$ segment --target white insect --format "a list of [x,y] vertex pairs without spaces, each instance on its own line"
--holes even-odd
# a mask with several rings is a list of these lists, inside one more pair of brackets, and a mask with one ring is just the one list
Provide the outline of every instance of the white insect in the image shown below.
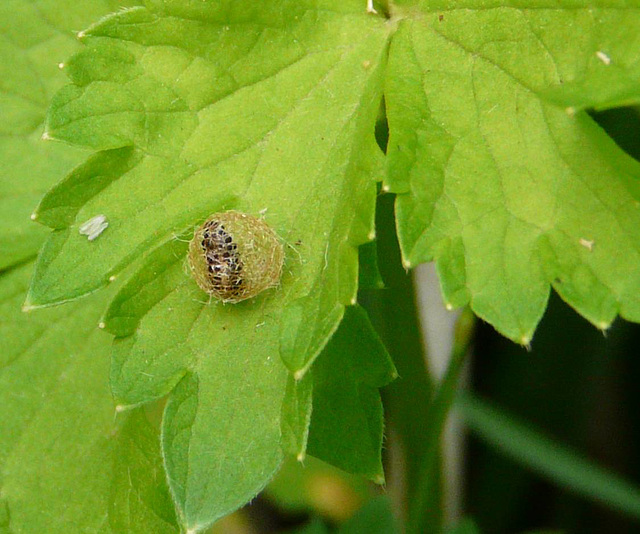
[[580,238],[579,241],[580,245],[581,245],[590,251],[592,251],[595,241],[584,238]]
[[79,233],[82,235],[86,235],[89,241],[95,240],[109,225],[106,216],[101,214],[91,218],[84,223],[79,227]]
[[598,51],[595,53],[597,57],[603,64],[607,66],[611,64],[611,58],[604,52],[602,51]]

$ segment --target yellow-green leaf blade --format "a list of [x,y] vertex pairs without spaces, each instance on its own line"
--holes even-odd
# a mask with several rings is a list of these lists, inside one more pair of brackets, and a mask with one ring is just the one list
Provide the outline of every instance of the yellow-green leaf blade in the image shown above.
[[[469,302],[474,311],[504,334],[527,345],[545,308],[551,285],[583,315],[600,328],[606,328],[618,312],[630,320],[639,320],[640,254],[640,165],[624,154],[584,113],[575,111],[585,105],[605,106],[618,100],[617,94],[640,80],[632,51],[625,54],[627,84],[615,79],[616,94],[598,90],[602,83],[589,81],[605,76],[578,45],[586,39],[594,52],[621,37],[604,29],[613,16],[625,27],[640,27],[640,10],[631,6],[620,10],[595,9],[593,21],[587,7],[535,9],[498,7],[438,12],[435,5],[421,16],[401,21],[391,49],[386,91],[390,128],[387,186],[397,194],[398,234],[407,266],[436,259],[446,303],[454,308]],[[581,98],[569,112],[549,95],[551,90],[561,92],[563,83],[581,78]],[[559,39],[573,43],[568,52],[558,45]],[[578,42],[563,34],[568,31]]]

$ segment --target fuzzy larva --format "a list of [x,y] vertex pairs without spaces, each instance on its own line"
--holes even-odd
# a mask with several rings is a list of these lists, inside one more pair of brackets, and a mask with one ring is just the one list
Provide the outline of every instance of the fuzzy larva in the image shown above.
[[283,246],[274,231],[261,219],[236,211],[229,211],[213,214],[195,231],[194,236],[189,245],[188,262],[196,283],[203,291],[224,302],[238,302],[254,297],[266,289],[276,286],[280,280],[284,258]]

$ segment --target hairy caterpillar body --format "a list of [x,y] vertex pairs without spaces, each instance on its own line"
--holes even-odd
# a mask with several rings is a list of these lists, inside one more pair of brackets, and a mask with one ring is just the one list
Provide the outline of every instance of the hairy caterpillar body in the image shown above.
[[277,285],[281,276],[284,259],[284,251],[283,246],[274,231],[261,219],[236,211],[214,213],[195,231],[194,236],[189,245],[188,260],[191,271],[197,284],[203,291],[224,302],[234,303],[249,299],[267,289]]

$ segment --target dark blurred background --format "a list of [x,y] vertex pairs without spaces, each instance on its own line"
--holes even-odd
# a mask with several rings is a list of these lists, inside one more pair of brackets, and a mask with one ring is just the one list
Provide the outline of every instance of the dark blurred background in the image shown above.
[[[533,425],[548,436],[570,446],[601,465],[639,484],[640,480],[640,380],[640,326],[617,320],[605,336],[588,323],[554,295],[534,339],[530,353],[498,335],[487,324],[478,327],[473,356],[473,388],[478,395],[490,399],[513,415]],[[484,533],[510,533],[536,528],[553,528],[572,533],[640,533],[640,523],[553,485],[485,445],[471,435],[468,443],[466,509]]]

